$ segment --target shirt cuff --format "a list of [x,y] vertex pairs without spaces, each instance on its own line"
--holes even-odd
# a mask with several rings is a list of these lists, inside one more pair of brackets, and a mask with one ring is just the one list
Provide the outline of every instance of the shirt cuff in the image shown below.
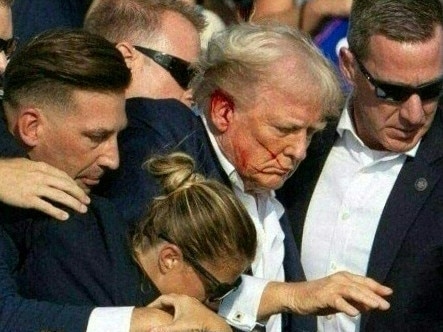
[[134,307],[96,307],[92,312],[89,319],[87,328],[86,332],[101,332],[105,331],[114,332],[129,332],[132,314]]
[[255,327],[257,319],[258,310],[262,294],[269,280],[259,278],[247,275],[242,275],[242,282],[239,288],[224,299],[220,305],[218,313],[225,318],[229,324],[239,329],[246,331],[250,331]]

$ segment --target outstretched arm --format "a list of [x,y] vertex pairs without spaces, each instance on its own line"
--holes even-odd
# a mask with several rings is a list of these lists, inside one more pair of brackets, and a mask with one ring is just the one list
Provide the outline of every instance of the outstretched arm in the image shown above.
[[376,309],[383,310],[388,310],[391,305],[383,298],[392,294],[392,290],[384,286],[369,278],[345,272],[339,272],[324,278],[307,282],[284,283],[282,282],[270,282],[265,289],[259,307],[259,319],[266,319],[271,315],[282,312],[289,312],[304,315],[308,314],[325,315],[339,312],[343,312],[351,316],[355,316],[362,312]]

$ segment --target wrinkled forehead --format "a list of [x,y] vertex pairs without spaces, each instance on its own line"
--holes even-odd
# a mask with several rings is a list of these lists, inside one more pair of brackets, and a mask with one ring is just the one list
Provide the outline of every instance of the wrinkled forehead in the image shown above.
[[440,78],[443,74],[443,31],[440,25],[433,38],[422,42],[401,42],[390,39],[382,35],[375,35],[370,38],[368,57],[363,61],[372,69],[373,73],[376,77],[388,82],[405,84],[415,86]]
[[296,106],[300,108],[308,109],[312,113],[316,113],[321,121],[328,114],[324,114],[324,105],[325,101],[323,99],[325,96],[319,83],[317,78],[310,74],[306,74],[298,77],[291,77],[285,80],[285,79],[275,81],[261,90],[261,95],[267,96],[268,100],[271,104],[279,100],[281,104],[288,107],[292,107]]
[[295,86],[290,85],[278,86],[263,86],[257,91],[258,95],[254,103],[254,107],[251,107],[252,111],[264,121],[276,122],[281,123],[285,123],[289,126],[312,127],[322,126],[325,116],[323,113],[323,104],[318,89],[315,85],[306,85],[302,84]]

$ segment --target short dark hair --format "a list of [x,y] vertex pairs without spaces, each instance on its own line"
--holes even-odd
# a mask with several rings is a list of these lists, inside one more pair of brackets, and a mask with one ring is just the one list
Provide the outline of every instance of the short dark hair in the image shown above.
[[434,35],[436,26],[443,26],[443,12],[441,0],[354,0],[352,5],[348,35],[348,40],[349,46],[352,51],[359,59],[364,60],[368,55],[370,37],[379,34],[398,42],[421,42],[431,39]]
[[123,93],[130,83],[131,75],[122,55],[113,44],[102,37],[81,30],[64,29],[45,32],[31,40],[28,44],[22,47],[11,59],[6,69],[4,77],[4,100],[5,104],[14,108],[26,103],[66,106],[71,101],[71,97],[74,90],[94,91],[108,93]]

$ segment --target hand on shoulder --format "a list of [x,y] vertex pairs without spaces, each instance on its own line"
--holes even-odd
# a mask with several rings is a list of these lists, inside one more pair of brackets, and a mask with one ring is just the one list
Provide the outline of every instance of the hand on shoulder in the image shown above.
[[65,220],[69,217],[68,213],[59,207],[55,206],[54,203],[63,205],[78,212],[82,213],[86,212],[90,199],[82,189],[78,187],[74,180],[64,172],[43,162],[37,162],[24,158],[15,158],[11,159],[0,159],[0,201],[13,206],[38,210],[60,220]]

